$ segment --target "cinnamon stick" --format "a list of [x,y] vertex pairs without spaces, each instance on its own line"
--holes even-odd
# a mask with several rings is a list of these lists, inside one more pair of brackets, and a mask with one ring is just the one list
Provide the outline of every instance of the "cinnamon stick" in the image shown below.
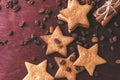
[[[105,20],[104,18],[106,14],[102,15],[97,15],[97,9],[93,14],[98,22],[100,22],[102,26],[105,26],[112,18],[116,13],[115,13],[113,9],[110,9],[106,18]],[[120,2],[116,3],[118,4],[112,6],[117,12],[120,8]],[[104,6],[105,5],[107,4],[105,3],[104,5],[100,7],[100,8]],[[101,12],[104,12],[104,9],[102,9]],[[106,6],[106,7],[107,7],[108,6]]]
[[[96,19],[98,22],[102,21],[105,15],[101,15],[101,16],[96,17]],[[113,6],[116,11],[118,11],[118,10],[120,7],[120,3],[117,5]],[[115,14],[113,10],[111,8],[110,11],[109,10],[108,16],[112,14]]]

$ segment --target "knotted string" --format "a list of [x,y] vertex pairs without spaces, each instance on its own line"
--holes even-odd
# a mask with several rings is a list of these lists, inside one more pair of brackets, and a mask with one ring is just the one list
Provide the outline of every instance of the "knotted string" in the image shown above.
[[[107,2],[106,0],[106,4],[97,10],[96,13],[98,15],[105,15],[103,19],[105,20],[109,14],[110,9],[111,9],[115,12],[113,13],[117,13],[117,12],[113,6],[118,4],[120,0],[115,1],[117,2],[112,2],[112,0],[108,0]],[[105,7],[105,11],[101,13],[100,12],[99,14],[100,10],[104,9]]]

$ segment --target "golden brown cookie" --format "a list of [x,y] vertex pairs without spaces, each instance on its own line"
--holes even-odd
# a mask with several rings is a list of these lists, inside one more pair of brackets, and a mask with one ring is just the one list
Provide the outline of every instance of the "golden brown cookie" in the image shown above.
[[80,25],[85,28],[88,28],[89,26],[89,22],[87,18],[87,14],[88,14],[92,7],[92,6],[87,4],[83,5],[80,5],[78,1],[79,0],[68,0],[68,7],[66,9],[60,10],[60,14],[58,14],[57,18],[58,16],[58,19],[68,22],[68,31],[71,32],[76,28],[76,25]]
[[75,61],[74,65],[79,66],[84,66],[90,75],[91,76],[92,76],[95,69],[96,65],[98,65],[106,63],[106,60],[102,58],[99,56],[98,56],[97,52],[98,54],[98,44],[95,44],[95,45],[88,49],[85,48],[79,45],[78,46],[79,55],[80,55],[78,59]]
[[83,71],[85,69],[82,67],[78,66],[74,66],[73,64],[76,59],[75,53],[74,53],[70,55],[67,59],[58,57],[55,57],[55,61],[56,61],[59,67],[58,71],[56,73],[55,78],[67,78],[69,80],[76,80],[76,74],[78,74],[78,73]]
[[40,36],[48,45],[46,53],[46,55],[53,54],[55,52],[57,52],[64,56],[67,56],[66,52],[67,54],[67,45],[69,45],[74,39],[74,38],[66,36],[63,35],[59,27],[60,26],[57,26],[52,35],[48,35]]
[[44,60],[44,61],[37,65],[32,64],[28,62],[25,62],[25,65],[28,71],[28,73],[24,78],[23,80],[54,80],[54,78],[46,71],[47,61],[48,60]]

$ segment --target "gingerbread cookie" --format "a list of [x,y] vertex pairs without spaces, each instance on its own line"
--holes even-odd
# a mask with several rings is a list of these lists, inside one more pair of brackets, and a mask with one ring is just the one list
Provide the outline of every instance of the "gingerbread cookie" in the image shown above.
[[79,58],[75,61],[74,65],[79,66],[84,66],[90,75],[91,76],[92,76],[95,69],[96,65],[98,65],[106,63],[106,60],[102,58],[99,56],[98,56],[97,52],[98,54],[98,44],[95,44],[95,45],[88,49],[81,47],[83,46],[78,45],[78,49],[80,57],[79,55]]
[[85,69],[82,67],[78,66],[74,66],[73,64],[76,59],[75,53],[74,53],[70,55],[67,59],[58,57],[55,57],[55,61],[56,61],[59,67],[58,71],[56,73],[55,78],[65,78],[65,77],[69,80],[76,80],[76,74],[78,74],[78,73],[83,71]]
[[74,39],[74,38],[66,36],[63,35],[59,27],[60,26],[57,26],[52,35],[48,35],[40,36],[48,45],[46,53],[46,55],[53,54],[55,52],[57,52],[64,56],[67,56],[66,52],[67,54],[67,45],[71,43]]
[[79,0],[68,0],[68,7],[66,9],[60,10],[60,14],[58,14],[57,18],[58,16],[58,19],[68,22],[68,31],[71,32],[76,28],[76,24],[77,26],[78,24],[85,28],[88,28],[89,26],[89,22],[87,18],[87,14],[88,14],[92,7],[92,6],[87,4],[83,5],[80,5],[78,1]]
[[44,61],[37,65],[32,64],[28,62],[25,62],[25,65],[28,71],[28,73],[23,80],[54,80],[54,78],[46,71],[47,61],[48,60],[44,60]]

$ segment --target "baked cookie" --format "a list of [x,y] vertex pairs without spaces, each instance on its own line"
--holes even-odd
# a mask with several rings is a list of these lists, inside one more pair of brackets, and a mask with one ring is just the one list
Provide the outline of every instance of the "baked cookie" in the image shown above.
[[47,61],[48,60],[44,60],[44,61],[37,65],[32,64],[28,62],[25,62],[25,65],[28,71],[28,73],[23,80],[54,80],[54,78],[46,71]]
[[87,18],[87,14],[88,14],[92,7],[92,6],[87,4],[83,5],[80,5],[78,1],[79,0],[68,0],[68,7],[66,9],[60,10],[60,14],[58,14],[57,18],[58,16],[58,19],[68,22],[68,31],[71,33],[77,26],[75,25],[79,25],[78,24],[85,28],[89,28],[89,22]]
[[67,45],[71,43],[74,39],[74,38],[66,36],[63,35],[59,27],[60,26],[57,26],[52,35],[48,35],[40,36],[48,45],[46,53],[46,55],[53,54],[55,52],[57,52],[64,56],[67,56],[66,52],[67,54]]
[[79,55],[80,55],[78,59],[75,61],[74,65],[79,66],[84,66],[90,75],[91,76],[92,76],[95,69],[96,65],[98,65],[106,63],[106,60],[102,58],[99,56],[98,56],[97,52],[98,54],[98,44],[95,44],[95,45],[88,49],[85,48],[79,45],[78,46]]
[[76,59],[75,53],[72,53],[67,59],[58,57],[55,57],[55,61],[56,61],[59,67],[58,71],[56,73],[55,78],[65,78],[65,77],[69,80],[76,80],[76,74],[78,74],[78,73],[83,71],[85,69],[82,67],[78,66],[74,66],[73,64]]

